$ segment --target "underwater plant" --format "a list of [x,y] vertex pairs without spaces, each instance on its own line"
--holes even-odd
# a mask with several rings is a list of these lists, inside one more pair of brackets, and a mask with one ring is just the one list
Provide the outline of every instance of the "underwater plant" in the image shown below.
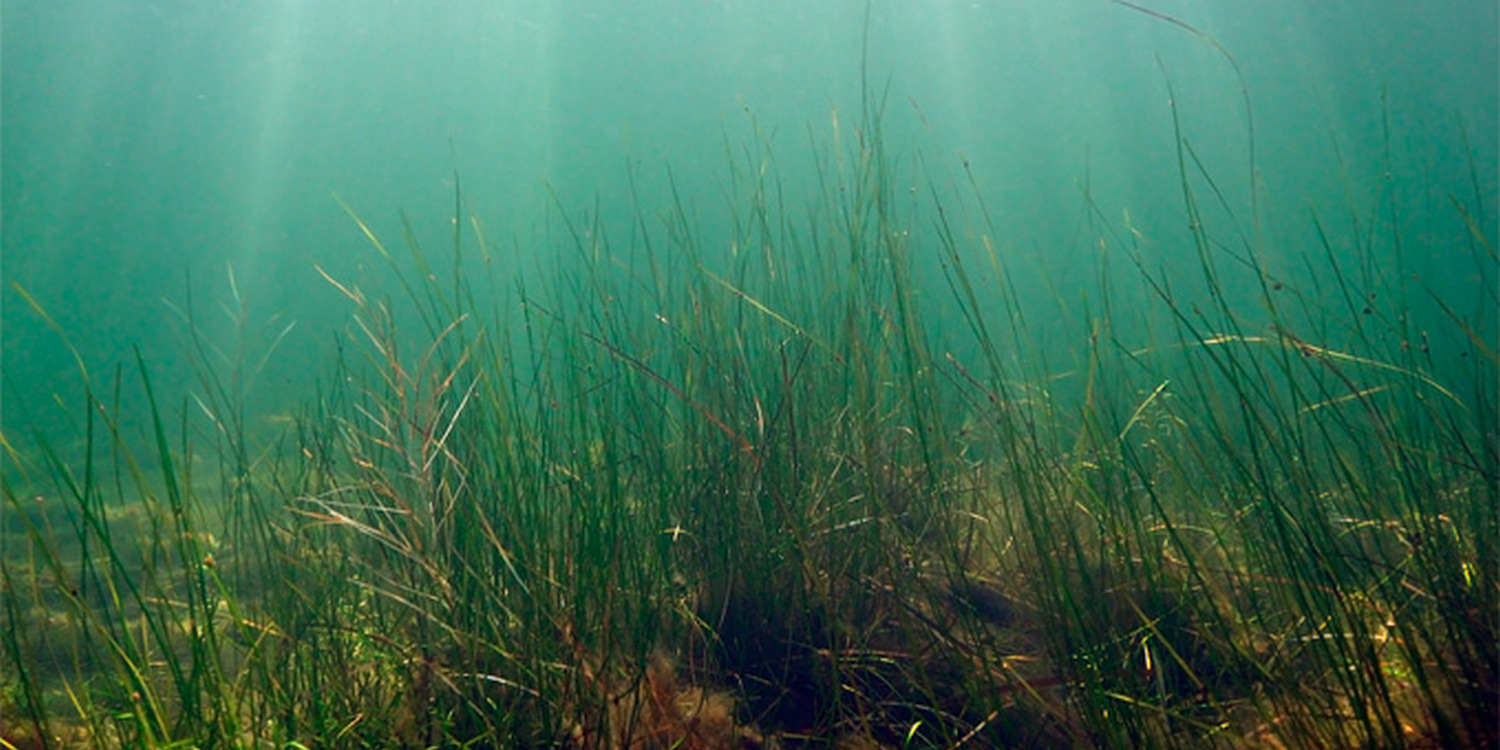
[[[1035,308],[970,169],[898,157],[885,138],[885,93],[868,87],[853,127],[814,144],[807,174],[787,175],[759,130],[726,165],[727,224],[703,226],[669,179],[668,201],[620,229],[557,211],[550,247],[566,255],[542,281],[486,275],[491,241],[455,179],[451,232],[434,252],[408,223],[395,251],[350,205],[342,206],[383,267],[352,278],[318,269],[350,313],[319,391],[291,418],[262,423],[245,411],[246,389],[290,328],[270,325],[262,356],[208,337],[188,304],[179,315],[199,372],[191,397],[159,395],[144,357],[100,383],[85,370],[74,435],[34,434],[34,454],[4,441],[0,747],[565,747],[569,748],[922,747],[1495,747],[1500,689],[1500,436],[1497,432],[1496,255],[1484,196],[1451,197],[1451,220],[1478,282],[1440,294],[1402,265],[1403,224],[1385,221],[1351,242],[1313,218],[1318,247],[1273,263],[1258,237],[1259,208],[1234,206],[1171,114],[1190,268],[1163,265],[1130,223],[1111,222],[1085,190],[1080,244],[1096,250],[1096,282],[1081,305],[1059,298]],[[131,390],[148,406],[143,421],[122,418]],[[45,320],[45,305],[15,290]]]

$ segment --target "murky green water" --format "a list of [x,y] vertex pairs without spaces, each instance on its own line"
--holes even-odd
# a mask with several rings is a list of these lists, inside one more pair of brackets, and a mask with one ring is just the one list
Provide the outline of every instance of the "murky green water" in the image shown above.
[[[790,191],[806,181],[809,140],[856,119],[863,86],[885,98],[889,148],[950,169],[967,162],[985,195],[1007,251],[1063,287],[1090,278],[1088,242],[1077,242],[1082,187],[1088,187],[1102,217],[1137,228],[1151,261],[1170,266],[1187,258],[1173,147],[1169,86],[1175,91],[1182,128],[1232,206],[1246,206],[1252,184],[1258,187],[1262,252],[1294,278],[1299,254],[1315,243],[1309,212],[1319,211],[1339,246],[1381,220],[1404,226],[1406,265],[1440,289],[1465,290],[1473,274],[1446,249],[1463,235],[1443,196],[1452,193],[1482,209],[1482,229],[1494,228],[1496,189],[1496,9],[1476,0],[1435,8],[1398,2],[1165,2],[1150,7],[1202,32],[1117,4],[1095,1],[871,3],[847,2],[333,2],[7,2],[4,9],[4,278],[29,290],[70,336],[96,379],[106,379],[140,347],[172,392],[188,384],[170,307],[193,303],[201,325],[230,334],[223,312],[232,268],[246,322],[261,344],[296,323],[253,389],[273,413],[304,395],[329,355],[328,332],[347,312],[314,265],[343,278],[373,258],[334,198],[341,197],[385,236],[396,236],[398,208],[434,239],[452,215],[454,174],[495,241],[494,263],[514,273],[545,271],[561,252],[550,239],[558,211],[601,217],[622,242],[637,206],[661,210],[669,167],[709,243],[723,242],[726,155],[759,133],[775,144]],[[57,422],[53,392],[71,402],[74,361],[20,299],[8,291],[4,301],[5,426]],[[1398,202],[1398,216],[1370,215],[1382,195]],[[1238,61],[1239,78],[1214,43]],[[1256,175],[1249,175],[1252,121]]]
[[[1468,605],[1494,599],[1479,508],[1493,498],[1495,349],[1500,85],[1495,3],[1161,1],[954,2],[403,0],[4,0],[0,164],[0,430],[6,452],[0,526],[10,647],[45,642],[29,679],[0,680],[0,706],[67,716],[61,683],[99,683],[82,718],[93,738],[246,731],[249,715],[288,738],[329,736],[382,700],[400,740],[501,736],[485,706],[538,733],[581,717],[577,682],[608,695],[628,678],[674,700],[688,694],[790,742],[840,709],[882,717],[862,737],[935,723],[934,747],[991,725],[990,741],[1011,744],[1037,716],[1062,716],[1049,740],[1077,742],[1085,726],[1134,732],[1130,719],[1089,718],[1084,694],[1128,699],[1209,738],[1194,709],[1253,740],[1251,662],[1361,665],[1392,672],[1387,703],[1409,700],[1494,622]],[[293,682],[316,694],[330,663],[371,680],[317,726]],[[1071,649],[1131,663],[1118,689],[1075,677],[1091,668],[1055,642],[1083,624]],[[1017,673],[1071,697],[1003,716]],[[1408,653],[1316,652],[1323,640],[1412,644]],[[1309,541],[1260,528],[1261,503],[1280,505]],[[1473,696],[1472,679],[1425,696],[1433,717]],[[136,656],[168,698],[148,712],[133,684]],[[965,679],[990,686],[1000,708],[958,706]],[[790,642],[810,653],[796,669],[759,673]],[[931,633],[937,637],[915,678],[899,653]],[[1139,575],[1140,599],[1081,560]],[[546,657],[512,674],[511,636]],[[1455,735],[1390,720],[1386,738]],[[849,682],[829,682],[818,659],[847,658]],[[31,742],[47,731],[0,723],[0,739]],[[996,273],[974,295],[955,268]],[[1475,624],[1467,639],[1437,626],[1445,617]],[[1063,592],[1098,585],[1082,611]],[[422,714],[443,704],[477,725]],[[1230,624],[1204,646],[1216,607]],[[904,689],[931,701],[890,710]]]

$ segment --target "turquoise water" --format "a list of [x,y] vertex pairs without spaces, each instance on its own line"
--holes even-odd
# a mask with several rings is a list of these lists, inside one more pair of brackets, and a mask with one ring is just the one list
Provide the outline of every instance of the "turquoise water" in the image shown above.
[[[33,747],[50,731],[85,741],[236,737],[261,725],[288,738],[436,737],[505,739],[509,724],[555,742],[650,694],[656,707],[737,684],[735,715],[770,741],[869,722],[869,738],[951,746],[1011,739],[1045,710],[1062,740],[1131,735],[1147,714],[1166,731],[1337,747],[1336,736],[1490,741],[1494,654],[1497,270],[1500,204],[1500,10],[1490,2],[1298,1],[596,0],[0,0],[0,396],[1,746]],[[456,312],[415,315],[411,299],[447,294],[456,228],[472,296],[453,307],[482,319],[445,329]],[[681,650],[684,681],[642,659],[646,649]],[[182,724],[145,726],[158,697]],[[1014,675],[1035,701],[1009,712]],[[434,260],[431,278],[406,252],[415,242]],[[974,274],[974,296],[950,282],[958,267]],[[464,689],[435,702],[434,676]]]
[[677,1],[282,0],[278,1],[6,0],[3,6],[3,426],[17,443],[31,426],[78,420],[75,359],[10,285],[23,285],[67,333],[96,383],[106,383],[140,351],[169,395],[194,385],[176,310],[187,309],[233,361],[237,327],[248,334],[247,363],[285,331],[276,352],[245,393],[257,410],[274,414],[306,397],[331,360],[333,330],[345,324],[349,306],[315,269],[349,281],[380,261],[337,202],[342,199],[388,241],[400,238],[399,210],[435,248],[448,236],[457,178],[493,242],[487,262],[503,280],[546,276],[566,253],[560,215],[628,238],[632,216],[666,210],[669,172],[696,216],[704,248],[727,248],[724,203],[728,157],[769,140],[789,196],[811,185],[813,145],[854,128],[865,92],[884,96],[887,146],[899,164],[920,156],[941,191],[968,164],[994,217],[1001,249],[1030,274],[1019,286],[1042,307],[1078,299],[1074,285],[1093,282],[1098,243],[1088,222],[1109,223],[1118,237],[1135,236],[1147,264],[1168,268],[1191,262],[1173,139],[1173,90],[1182,130],[1272,270],[1293,284],[1316,243],[1313,215],[1373,285],[1396,267],[1390,257],[1355,263],[1357,246],[1377,226],[1399,227],[1404,264],[1494,339],[1494,311],[1477,308],[1491,280],[1465,260],[1468,230],[1448,199],[1459,198],[1488,237],[1497,237],[1497,5],[1481,0],[1432,5],[1386,0],[1159,1],[1146,10],[1098,0],[1033,2]]

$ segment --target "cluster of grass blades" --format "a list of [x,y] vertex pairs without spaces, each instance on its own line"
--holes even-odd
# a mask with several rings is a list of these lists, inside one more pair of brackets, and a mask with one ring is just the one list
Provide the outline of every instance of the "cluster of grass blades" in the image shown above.
[[[886,154],[878,98],[816,158],[806,197],[791,201],[769,144],[756,139],[730,163],[728,224],[702,227],[677,195],[622,235],[562,220],[558,247],[568,252],[549,285],[496,288],[469,260],[491,254],[486,236],[456,191],[452,236],[435,256],[408,225],[400,254],[349,210],[392,276],[326,279],[353,311],[325,386],[280,433],[257,435],[241,406],[260,357],[216,351],[183,313],[202,376],[194,397],[176,406],[153,393],[145,364],[89,390],[76,424],[84,449],[76,462],[38,434],[39,457],[8,451],[4,492],[2,747],[417,747],[724,748],[751,747],[1495,747],[1500,480],[1493,289],[1500,266],[1476,204],[1454,201],[1480,280],[1474,299],[1428,298],[1406,272],[1356,275],[1401,241],[1399,222],[1352,252],[1331,238],[1306,257],[1308,280],[1276,280],[1242,226],[1216,226],[1198,202],[1224,196],[1179,133],[1187,242],[1200,262],[1191,273],[1163,271],[1095,211],[1088,243],[1113,248],[1137,269],[1145,310],[1111,309],[1118,285],[1102,280],[1070,346],[1034,342],[981,196]],[[144,437],[121,427],[121,392],[141,388],[150,415]],[[1244,273],[1258,291],[1257,327],[1223,289]],[[1424,342],[1442,324],[1464,365],[1453,368]],[[1401,307],[1375,315],[1372,298]]]
[[[182,408],[173,419],[159,405],[150,374],[139,353],[129,370],[120,366],[104,384],[93,379],[75,350],[85,397],[78,409],[67,414],[69,429],[31,435],[33,447],[24,453],[10,437],[4,440],[6,465],[0,483],[5,505],[0,576],[4,597],[4,696],[0,708],[0,747],[132,746],[173,747],[185,736],[204,746],[228,746],[257,735],[269,720],[263,688],[266,642],[277,631],[238,606],[260,576],[274,572],[260,542],[266,521],[254,507],[240,391],[207,368],[198,407],[211,418],[210,435],[190,427],[192,413]],[[144,421],[122,412],[132,390],[147,407]],[[28,293],[15,291],[55,331],[58,326]],[[216,451],[203,463],[197,451],[206,446]]]

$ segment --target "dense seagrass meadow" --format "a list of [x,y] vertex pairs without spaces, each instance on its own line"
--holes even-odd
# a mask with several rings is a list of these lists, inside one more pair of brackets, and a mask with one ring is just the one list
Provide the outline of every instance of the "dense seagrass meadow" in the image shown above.
[[[1175,226],[1152,230],[1101,206],[1085,173],[1057,213],[1080,259],[1065,279],[1033,267],[1051,249],[1020,245],[966,159],[938,155],[905,135],[922,114],[895,86],[862,73],[862,97],[787,138],[748,115],[712,154],[719,192],[684,194],[671,173],[630,175],[629,212],[581,211],[554,200],[527,272],[498,270],[520,242],[473,209],[461,165],[448,183],[441,224],[402,213],[393,233],[378,227],[397,207],[326,200],[365,262],[305,268],[340,321],[295,408],[265,414],[251,396],[296,331],[285,319],[258,316],[230,275],[164,311],[184,355],[170,374],[139,347],[101,371],[45,298],[21,283],[7,287],[7,314],[36,320],[78,363],[53,405],[67,418],[5,433],[0,559],[0,748],[908,748],[1495,748],[1500,741],[1500,370],[1493,172],[1459,139],[1470,181],[1450,185],[1403,172],[1399,137],[1385,144],[1386,184],[1424,183],[1422,192],[1384,188],[1284,214],[1257,175],[1252,92],[1240,88],[1240,161],[1216,163],[1199,152],[1188,101],[1158,101]],[[1197,28],[1150,13],[1229,70],[1237,61]],[[1286,248],[1269,227],[1293,225],[1311,242]],[[1168,243],[1186,252],[1169,264],[1157,249]]]

